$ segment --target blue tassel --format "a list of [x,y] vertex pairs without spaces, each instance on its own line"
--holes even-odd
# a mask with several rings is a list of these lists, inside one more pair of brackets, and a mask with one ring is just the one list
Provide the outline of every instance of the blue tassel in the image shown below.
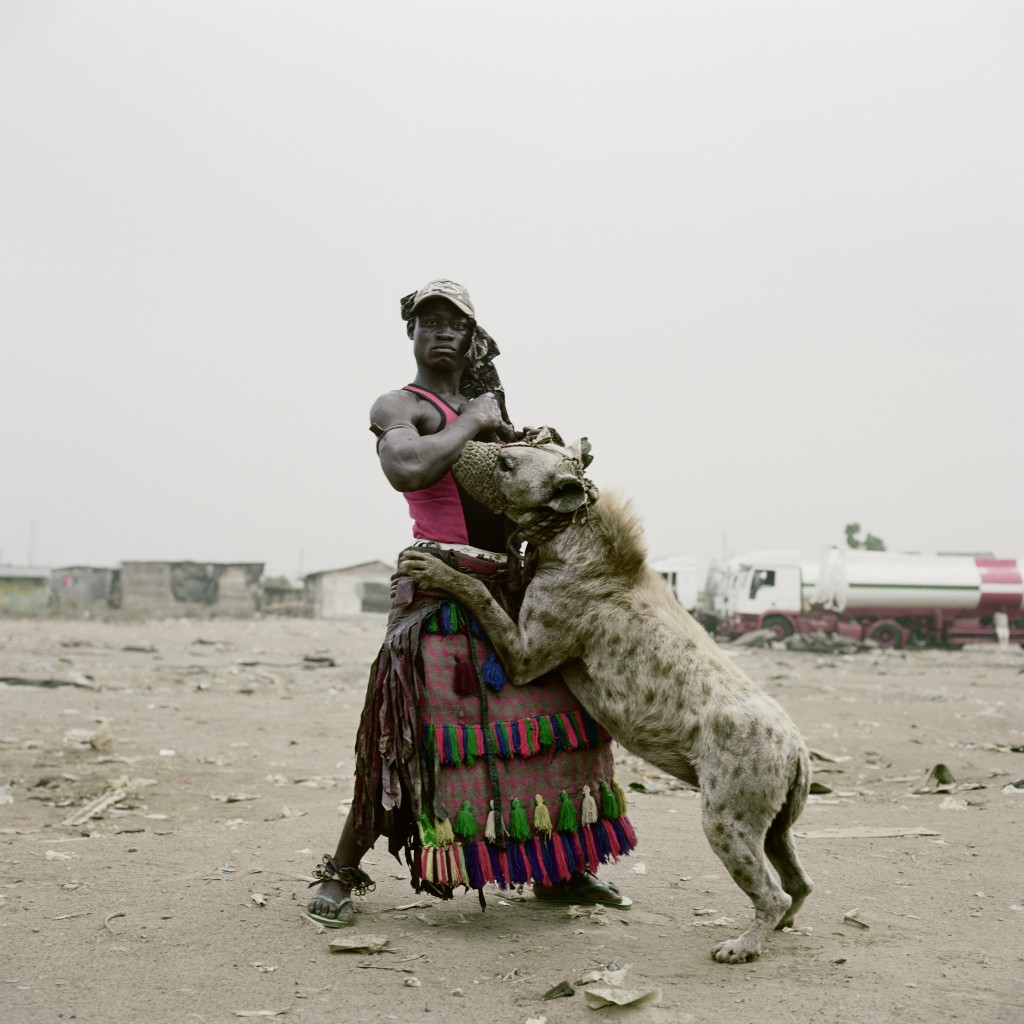
[[530,842],[525,845],[525,850],[528,857],[533,879],[540,879],[542,875],[542,869],[541,858],[538,854],[535,843]]
[[509,842],[507,849],[511,884],[518,885],[525,884],[530,878],[529,870],[524,859],[523,844],[517,841]]
[[541,844],[544,862],[548,877],[553,879],[557,877],[557,865],[554,854],[552,843],[559,840],[558,833],[551,836],[541,836]]
[[503,889],[508,887],[508,881],[504,873],[500,858],[498,854],[498,849],[491,844],[487,842],[486,849],[491,861],[492,872],[494,876],[496,885]]
[[463,847],[470,887],[475,889],[479,889],[483,888],[484,882],[479,860],[479,850],[480,844],[476,843],[466,843]]
[[555,714],[550,716],[551,725],[555,743],[555,749],[559,751],[565,750],[567,746],[567,738],[564,727],[559,715]]
[[483,636],[483,632],[477,619],[473,616],[471,616],[469,622],[469,630],[474,637],[480,638]]
[[611,851],[607,834],[599,821],[592,827],[592,835],[594,839],[599,858],[603,862],[607,862],[611,856]]
[[496,740],[500,756],[507,759],[510,755],[507,733],[500,727],[500,724],[496,724],[491,727]]
[[580,708],[580,714],[584,727],[585,734],[589,744],[592,745],[600,741],[600,736],[596,724],[584,708]]
[[482,673],[485,684],[496,693],[501,691],[507,680],[504,670],[493,651],[487,657],[482,668]]

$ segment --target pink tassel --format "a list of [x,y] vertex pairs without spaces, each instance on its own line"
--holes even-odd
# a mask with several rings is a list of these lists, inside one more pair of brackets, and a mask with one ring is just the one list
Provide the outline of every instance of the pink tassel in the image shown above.
[[565,850],[563,846],[565,839],[564,834],[560,833],[556,833],[552,838],[554,857],[559,877],[555,880],[559,882],[564,882],[569,880],[572,874],[566,856]]
[[501,888],[506,888],[510,883],[510,872],[507,852],[504,848],[498,851],[498,855],[501,877],[496,880]]
[[456,695],[463,697],[472,696],[478,692],[478,683],[474,669],[466,661],[460,654],[456,654],[453,676],[453,689]]
[[493,869],[486,843],[476,843],[475,845],[480,867],[480,873],[484,884],[493,883],[495,880]]
[[560,716],[567,738],[567,742],[569,749],[577,749],[580,745],[579,738],[574,728],[574,723],[568,714],[563,714]]
[[622,852],[621,844],[613,826],[608,819],[601,819],[599,825],[603,827],[608,837],[608,842],[613,858],[617,859]]
[[583,826],[584,845],[586,850],[586,861],[588,869],[592,873],[596,871],[600,863],[594,838],[591,830],[592,826]]

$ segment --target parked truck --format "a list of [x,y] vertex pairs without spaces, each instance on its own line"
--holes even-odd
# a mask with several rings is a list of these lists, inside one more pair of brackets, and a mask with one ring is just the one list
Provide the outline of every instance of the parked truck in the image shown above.
[[962,646],[967,643],[995,641],[994,617],[1001,609],[1008,617],[1010,642],[1024,644],[1024,559],[1008,559],[969,555],[936,555],[871,551],[830,547],[819,561],[809,564],[793,552],[757,552],[730,562],[716,617],[717,634],[733,638],[756,629],[771,629],[780,640],[792,634],[820,630],[860,639],[869,638],[886,647]]

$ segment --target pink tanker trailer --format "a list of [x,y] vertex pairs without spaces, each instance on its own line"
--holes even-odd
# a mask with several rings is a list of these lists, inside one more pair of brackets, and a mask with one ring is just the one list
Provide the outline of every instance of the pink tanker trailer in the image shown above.
[[868,551],[830,547],[818,565],[811,566],[792,555],[765,553],[734,560],[729,567],[716,623],[716,633],[731,638],[756,629],[772,629],[781,640],[795,632],[822,630],[861,639],[867,637],[886,647],[935,646],[959,647],[970,642],[995,642],[998,613],[1005,613],[1010,642],[1024,644],[1024,559],[1007,559],[969,555],[931,555]]

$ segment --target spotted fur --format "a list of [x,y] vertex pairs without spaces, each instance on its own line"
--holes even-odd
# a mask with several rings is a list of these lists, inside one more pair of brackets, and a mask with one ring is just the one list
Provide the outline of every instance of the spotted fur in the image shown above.
[[513,521],[527,525],[550,500],[564,515],[577,479],[580,502],[561,533],[538,544],[536,571],[527,588],[517,624],[494,601],[481,583],[453,570],[426,553],[412,549],[402,555],[401,568],[419,583],[450,591],[473,611],[493,642],[511,682],[521,686],[559,666],[579,701],[621,744],[660,769],[701,788],[703,829],[710,845],[755,907],[755,921],[744,933],[715,946],[711,955],[720,962],[737,963],[757,958],[770,931],[790,926],[812,886],[796,854],[791,828],[805,804],[811,777],[808,750],[786,711],[730,660],[674,598],[661,578],[648,567],[641,527],[629,505],[612,496],[591,505],[597,491],[583,486],[577,446],[564,450],[564,459],[528,446],[511,447],[494,470],[493,484]]

